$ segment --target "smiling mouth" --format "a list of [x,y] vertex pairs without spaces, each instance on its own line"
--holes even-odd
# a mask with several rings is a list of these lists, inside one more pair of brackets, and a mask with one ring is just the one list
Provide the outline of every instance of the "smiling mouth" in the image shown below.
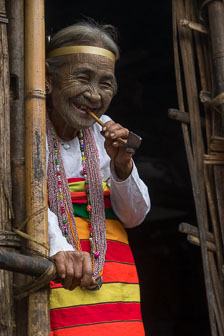
[[88,112],[93,112],[97,109],[95,108],[91,108],[87,106],[83,105],[78,105],[74,103],[72,103],[73,107],[75,107],[75,109],[77,109],[80,113],[84,114],[88,114]]

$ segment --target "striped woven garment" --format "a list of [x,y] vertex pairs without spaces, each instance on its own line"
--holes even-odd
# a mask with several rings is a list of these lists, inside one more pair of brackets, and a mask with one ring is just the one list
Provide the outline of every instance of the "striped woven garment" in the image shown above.
[[[112,336],[145,336],[142,320],[140,305],[140,295],[138,277],[132,253],[128,243],[126,231],[116,217],[112,210],[109,197],[110,193],[108,186],[103,181],[106,220],[107,248],[103,273],[103,284],[100,290],[96,291],[81,290],[78,286],[72,291],[65,290],[60,284],[51,282],[50,306],[51,330],[51,336],[89,336],[93,335]],[[76,222],[78,233],[81,243],[82,250],[90,252],[88,218],[86,207],[87,200],[85,190],[85,183],[84,179],[68,179]]]

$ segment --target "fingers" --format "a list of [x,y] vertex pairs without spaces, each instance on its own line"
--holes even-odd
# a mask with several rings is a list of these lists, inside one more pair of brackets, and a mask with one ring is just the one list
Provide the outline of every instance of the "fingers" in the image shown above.
[[66,260],[66,277],[64,278],[63,285],[65,289],[73,290],[79,284],[82,277],[82,261],[80,257],[73,253],[69,253],[68,256],[68,258]]
[[62,280],[63,286],[66,289],[73,290],[76,286],[81,285],[81,287],[86,288],[92,285],[93,279],[92,262],[89,253],[81,251],[66,251],[64,252],[59,252],[53,256],[56,262],[56,267],[58,275]]
[[80,287],[83,289],[85,289],[91,286],[93,281],[95,281],[92,276],[93,276],[92,265],[91,258],[90,260],[90,255],[86,253],[83,258],[83,262],[82,264],[83,268],[82,279],[81,277]]
[[127,138],[129,134],[129,130],[123,127],[119,124],[112,121],[107,121],[109,122],[106,122],[102,130],[102,133],[104,137],[108,140],[113,141],[113,145],[118,146],[120,145],[118,141],[115,141],[119,138],[125,139]]
[[55,259],[56,263],[57,275],[58,273],[59,278],[64,279],[66,275],[66,269],[65,260],[65,256],[63,252],[58,252],[57,254],[52,257]]

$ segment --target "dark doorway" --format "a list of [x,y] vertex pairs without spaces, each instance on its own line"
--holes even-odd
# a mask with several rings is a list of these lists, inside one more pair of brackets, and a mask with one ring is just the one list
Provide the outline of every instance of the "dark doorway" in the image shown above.
[[101,23],[108,23],[118,27],[121,58],[117,65],[116,75],[118,82],[118,93],[112,103],[108,113],[113,119],[143,137],[143,143],[134,158],[139,171],[140,175],[149,188],[152,205],[152,210],[142,225],[128,232],[130,241],[137,265],[141,285],[142,311],[146,332],[146,336],[159,336],[200,335],[209,336],[210,334],[200,249],[191,245],[186,241],[186,237],[178,231],[179,224],[184,221],[196,225],[191,185],[180,124],[176,121],[170,120],[167,112],[170,107],[178,108],[173,60],[172,31],[172,16],[171,1],[153,2],[138,1],[126,4],[116,0],[110,3],[103,1],[92,2],[88,1],[83,2],[48,0],[46,4],[46,32],[50,34],[83,18],[90,17]]

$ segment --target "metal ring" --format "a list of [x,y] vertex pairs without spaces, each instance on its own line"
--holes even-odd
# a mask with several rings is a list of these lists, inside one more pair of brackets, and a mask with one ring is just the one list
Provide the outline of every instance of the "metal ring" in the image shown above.
[[88,290],[91,291],[95,291],[99,290],[102,286],[103,282],[103,277],[101,276],[97,279],[96,280],[97,283],[96,286],[92,287],[89,287]]

